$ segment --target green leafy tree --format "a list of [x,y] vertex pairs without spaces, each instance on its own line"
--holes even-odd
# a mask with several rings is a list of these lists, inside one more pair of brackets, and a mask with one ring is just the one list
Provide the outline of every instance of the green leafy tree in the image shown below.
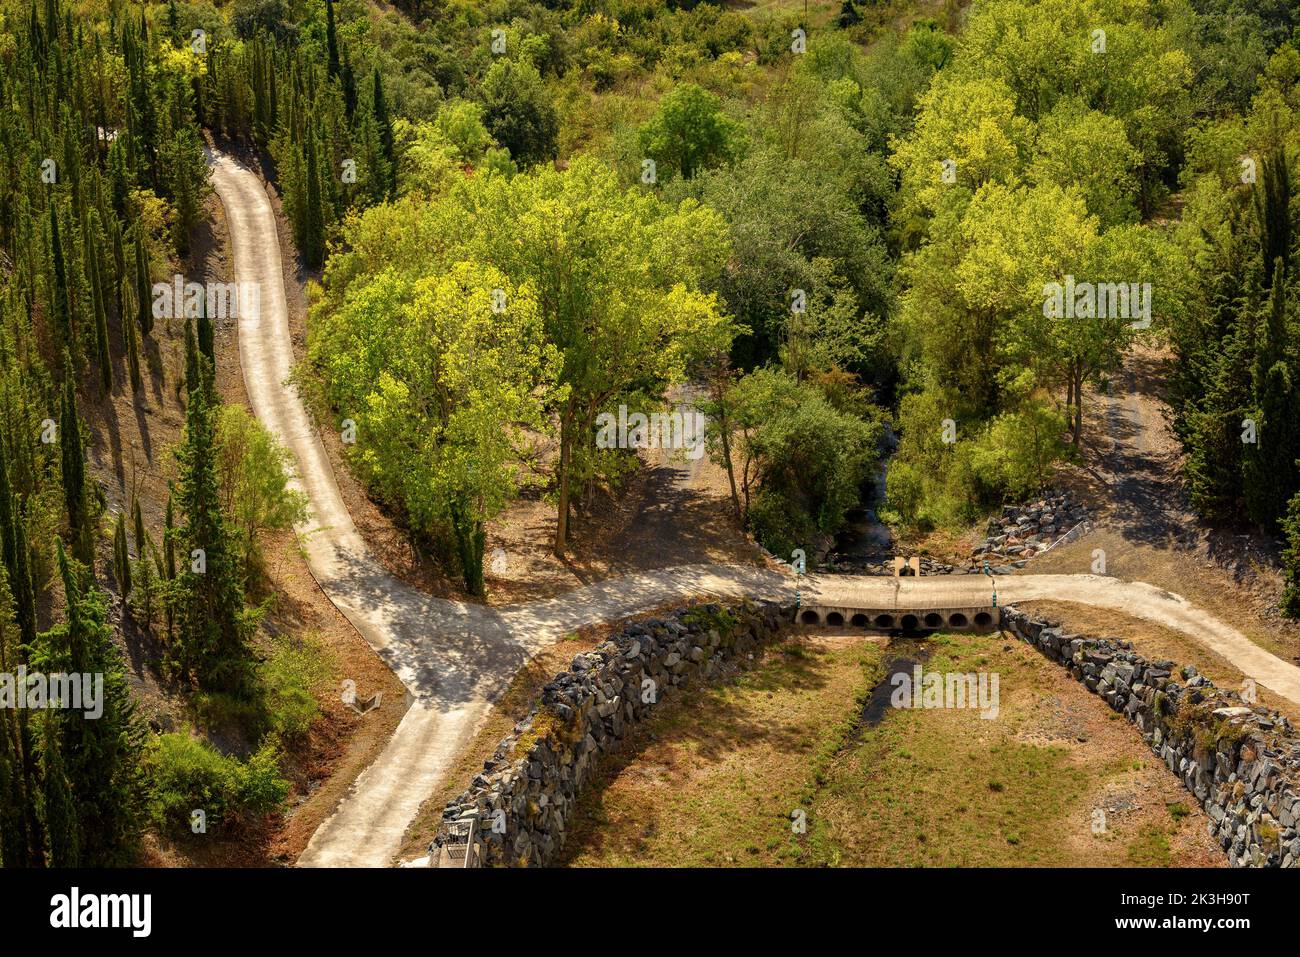
[[304,492],[290,487],[291,453],[241,406],[225,405],[220,408],[217,421],[217,478],[221,492],[222,510],[229,523],[241,566],[241,580],[247,585],[258,564],[257,538],[261,532],[290,529],[307,519],[307,499]]
[[522,168],[555,158],[559,125],[558,115],[544,81],[532,63],[524,59],[512,60],[501,58],[494,62],[484,78],[479,93],[484,106],[485,125],[496,141],[509,150],[512,157]]
[[656,113],[639,131],[639,144],[644,155],[656,161],[658,173],[663,176],[680,175],[689,179],[701,169],[731,160],[735,155],[741,136],[740,124],[726,116],[719,99],[696,84],[684,84],[676,87],[663,98]]

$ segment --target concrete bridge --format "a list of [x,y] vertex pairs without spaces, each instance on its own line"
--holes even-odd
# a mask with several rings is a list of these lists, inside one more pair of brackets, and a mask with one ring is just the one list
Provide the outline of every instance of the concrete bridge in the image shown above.
[[969,587],[957,589],[928,588],[924,590],[906,587],[901,583],[893,589],[855,588],[848,580],[841,584],[823,578],[806,590],[801,589],[795,616],[796,623],[807,625],[847,626],[884,630],[992,630],[1000,626],[1002,609],[996,604],[991,582],[982,595]]

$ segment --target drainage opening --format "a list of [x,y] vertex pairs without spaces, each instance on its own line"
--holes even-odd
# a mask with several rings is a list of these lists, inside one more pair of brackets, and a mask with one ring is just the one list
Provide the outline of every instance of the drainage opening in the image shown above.
[[832,611],[827,614],[826,619],[826,623],[831,626],[842,626],[844,623],[844,617],[840,612]]
[[881,614],[876,616],[874,623],[877,628],[884,629],[892,628],[894,624],[894,619],[892,615],[886,614]]
[[966,627],[968,624],[968,619],[963,613],[953,613],[949,618],[949,626],[959,628]]
[[991,614],[987,612],[978,612],[975,617],[975,624],[979,627],[987,627],[991,625],[993,620]]
[[901,620],[901,627],[906,631],[913,631],[917,629],[919,625],[919,620],[915,614],[905,614]]
[[817,612],[810,609],[802,612],[799,620],[804,624],[817,624],[820,620]]
[[860,613],[858,613],[853,615],[850,620],[850,624],[855,627],[867,627],[869,623],[867,615]]
[[939,628],[943,623],[942,615],[932,612],[925,615],[924,620],[926,627],[931,628]]

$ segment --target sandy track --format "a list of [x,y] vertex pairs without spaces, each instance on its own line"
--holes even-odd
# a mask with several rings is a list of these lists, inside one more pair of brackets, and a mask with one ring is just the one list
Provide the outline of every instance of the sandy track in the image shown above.
[[[498,608],[435,599],[410,587],[388,573],[366,547],[343,502],[323,446],[299,397],[288,383],[293,357],[275,218],[259,175],[223,153],[211,152],[213,181],[229,220],[235,281],[260,285],[260,315],[240,317],[239,338],[243,374],[254,413],[292,453],[297,465],[296,483],[310,498],[310,518],[298,530],[310,569],[323,590],[401,680],[415,700],[385,748],[313,836],[298,863],[307,866],[385,866],[392,863],[408,824],[519,668],[544,644],[586,625],[625,617],[674,599],[698,595],[794,599],[794,580],[779,572],[740,566],[690,565],[631,575],[579,588],[556,598]],[[1170,626],[1193,637],[1278,694],[1300,704],[1300,669],[1264,651],[1231,627],[1190,605],[1182,598],[1148,585],[1086,575],[1028,575],[998,579],[1000,602],[1049,598],[1103,607]],[[908,579],[836,576],[806,579],[804,595],[840,595],[880,605],[961,593],[977,604],[988,598],[989,580],[976,576]]]

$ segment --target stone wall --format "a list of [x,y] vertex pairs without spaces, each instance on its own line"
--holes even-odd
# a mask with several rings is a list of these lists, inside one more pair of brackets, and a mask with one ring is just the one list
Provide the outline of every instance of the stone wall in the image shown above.
[[1057,491],[1026,505],[1004,507],[1001,516],[990,519],[984,540],[971,551],[972,564],[978,566],[985,560],[996,566],[995,571],[1008,572],[1024,565],[1027,560],[1045,551],[1088,517],[1086,508],[1072,501],[1067,493]]
[[1211,831],[1228,854],[1233,867],[1300,867],[1300,740],[1286,717],[1266,708],[1247,703],[1238,692],[1219,689],[1189,666],[1179,669],[1170,661],[1150,661],[1132,651],[1131,643],[1114,639],[1095,639],[1064,633],[1056,623],[1033,618],[1011,607],[1003,609],[1003,627],[1069,669],[1073,676],[1132,722],[1155,753],[1181,780],[1209,815]]
[[492,866],[543,866],[552,862],[564,844],[566,825],[582,788],[600,757],[617,749],[632,725],[645,719],[677,689],[714,675],[727,661],[748,655],[776,636],[787,626],[793,610],[773,603],[747,603],[731,606],[699,605],[666,618],[634,623],[591,651],[575,657],[570,668],[543,687],[539,706],[516,726],[464,792],[446,806],[430,857],[437,862],[442,844],[452,843],[450,825],[474,819],[481,864]]

